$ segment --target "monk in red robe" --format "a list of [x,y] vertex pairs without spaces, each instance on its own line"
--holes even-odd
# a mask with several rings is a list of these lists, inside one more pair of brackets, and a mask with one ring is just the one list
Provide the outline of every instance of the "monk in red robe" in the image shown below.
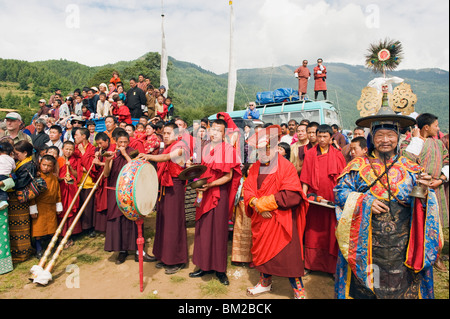
[[[334,147],[331,142],[333,131],[330,125],[320,125],[317,129],[317,136],[318,144],[306,152],[303,166],[300,177],[304,193],[309,194],[313,193],[327,201],[334,203],[335,201],[333,189],[337,183],[337,179],[346,165],[345,159],[340,151]],[[338,251],[338,246],[335,235],[336,217],[334,208],[330,208],[319,205],[311,204],[307,214],[304,240],[305,250],[305,267],[310,270],[326,272],[326,273],[335,274]]]
[[303,251],[303,235],[308,202],[302,190],[295,167],[286,159],[277,152],[278,136],[282,129],[276,124],[256,133],[249,140],[249,146],[256,147],[258,154],[258,161],[250,167],[247,178],[243,184],[244,202],[247,216],[251,217],[252,227],[252,250],[253,262],[260,273],[260,279],[257,285],[247,290],[248,295],[257,295],[272,290],[272,275],[288,277],[294,292],[295,299],[306,298],[301,278],[304,274]]
[[134,149],[139,151],[139,153],[146,153],[145,150],[145,141],[142,139],[135,136],[135,126],[131,124],[127,124],[125,128],[125,130],[128,134],[129,136],[130,142],[129,146]]
[[[130,155],[134,150],[129,147],[129,137],[125,130],[121,129],[115,133],[116,145],[117,150],[113,152],[108,152],[109,156],[106,157],[104,169],[104,175],[107,179],[107,188],[108,192],[107,199],[108,204],[107,211],[107,218],[104,251],[110,251],[119,252],[116,260],[116,264],[122,264],[126,259],[129,251],[135,250],[135,261],[139,262],[139,252],[137,246],[138,231],[136,223],[125,216],[120,210],[117,204],[116,197],[116,184],[121,170],[125,165],[131,161]],[[143,262],[155,261],[143,250]]]
[[[235,148],[237,157],[240,157],[241,151],[241,145],[243,145],[240,140],[243,135],[240,134],[240,130],[231,117],[228,113],[224,112],[219,112],[217,115],[217,119],[221,119],[225,121],[227,126],[227,128],[225,134],[225,142],[229,143],[231,146]],[[243,151],[242,149],[242,153],[243,155]]]
[[165,149],[162,154],[140,154],[138,157],[149,161],[157,163],[157,173],[160,186],[160,194],[157,207],[155,234],[153,248],[153,252],[155,259],[161,261],[155,265],[158,268],[165,267],[165,274],[173,274],[184,268],[188,260],[188,249],[185,208],[185,189],[186,181],[177,178],[183,170],[186,162],[189,158],[190,151],[186,142],[182,140],[178,142],[177,135],[178,128],[176,124],[169,123],[164,126],[163,136]]
[[[107,178],[103,176],[99,184],[95,193],[96,212],[95,221],[95,230],[101,232],[106,232],[106,217],[108,204],[107,199]],[[114,152],[115,150],[116,144],[111,144],[108,135],[104,132],[98,132],[95,137],[95,141],[98,147],[96,149],[96,153],[94,161],[94,165],[92,169],[94,174],[93,181],[96,182],[100,176],[103,171],[105,164],[105,160],[106,160],[104,156],[105,152]]]
[[[74,155],[80,158],[83,171],[83,175],[82,180],[87,173],[87,178],[80,193],[80,203],[85,203],[95,184],[92,178],[95,174],[92,171],[88,174],[89,170],[91,168],[95,155],[95,148],[89,141],[90,133],[88,129],[83,127],[84,128],[77,128],[74,136],[76,147]],[[95,200],[95,196],[92,196],[85,208],[83,213],[80,218],[83,231],[86,231],[90,237],[95,237],[95,219],[96,215]]]
[[295,75],[298,79],[299,81],[298,86],[298,90],[299,96],[302,100],[303,99],[307,92],[308,81],[311,75],[311,73],[307,67],[308,62],[307,60],[303,60],[302,65],[294,71]]
[[208,273],[216,272],[216,275],[221,283],[225,285],[230,284],[226,275],[227,259],[228,222],[231,218],[234,200],[240,181],[242,174],[240,168],[240,159],[236,154],[236,150],[230,145],[224,141],[225,136],[225,132],[227,125],[225,121],[218,119],[212,125],[210,133],[211,142],[204,147],[201,164],[208,168],[201,177],[208,177],[207,183],[203,187],[195,189],[198,193],[198,200],[202,199],[196,210],[195,233],[193,259],[193,263],[199,268],[188,275],[193,278],[201,277]]
[[[63,145],[62,150],[63,156],[58,158],[59,170],[59,174],[58,179],[60,183],[61,197],[63,208],[63,213],[57,214],[58,224],[60,224],[64,216],[74,199],[78,189],[77,184],[82,181],[83,169],[82,171],[81,161],[79,157],[74,156],[75,144],[70,141],[66,141]],[[62,237],[64,237],[67,231],[72,224],[80,205],[79,197],[76,197],[72,210],[68,213],[68,217],[60,235]],[[73,230],[72,235],[80,234],[82,230],[81,224],[79,219]],[[69,239],[66,244],[66,248],[73,245],[73,240]]]

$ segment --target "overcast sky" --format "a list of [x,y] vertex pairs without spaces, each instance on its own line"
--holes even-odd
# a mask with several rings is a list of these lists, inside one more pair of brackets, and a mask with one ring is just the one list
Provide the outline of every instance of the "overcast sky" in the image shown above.
[[[178,60],[191,62],[218,74],[227,72],[229,63],[230,11],[228,0],[108,0],[97,1],[77,0],[58,0],[24,1],[0,0],[0,57],[30,61],[37,61],[61,58],[91,66],[96,66],[123,61],[133,60],[149,52],[161,52],[161,11],[165,13],[164,24],[168,54]],[[236,64],[238,69],[278,66],[286,64],[297,65],[304,59],[310,59],[310,66],[320,56],[325,62],[341,62],[360,65],[364,65],[364,56],[370,44],[388,37],[402,42],[404,49],[404,60],[398,69],[413,69],[433,67],[449,70],[449,0],[395,0],[316,1],[308,0],[233,0],[235,19],[234,27]]]

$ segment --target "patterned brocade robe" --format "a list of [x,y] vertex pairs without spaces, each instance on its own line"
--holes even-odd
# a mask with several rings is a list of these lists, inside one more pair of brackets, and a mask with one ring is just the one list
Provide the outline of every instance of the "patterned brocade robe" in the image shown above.
[[[436,197],[433,190],[429,190],[426,200],[416,199],[409,195],[416,182],[416,177],[421,168],[415,163],[401,156],[397,158],[389,159],[386,164],[379,158],[355,158],[343,171],[334,190],[336,202],[336,215],[338,222],[336,229],[336,235],[340,249],[338,259],[336,272],[335,293],[338,298],[434,298],[433,283],[433,264],[437,258],[439,248],[443,243],[443,239]],[[375,199],[381,200],[390,207],[390,213],[372,214],[372,204]],[[386,186],[388,181],[385,174],[380,181],[375,181],[385,170],[388,166],[389,184],[391,191],[390,201]]]

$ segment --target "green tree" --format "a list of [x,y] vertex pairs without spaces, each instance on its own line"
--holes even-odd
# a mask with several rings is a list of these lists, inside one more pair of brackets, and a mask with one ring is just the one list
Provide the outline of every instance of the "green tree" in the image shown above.
[[97,87],[102,83],[108,84],[112,76],[112,72],[116,70],[112,67],[106,67],[98,70],[89,80],[87,84],[88,87],[96,86]]

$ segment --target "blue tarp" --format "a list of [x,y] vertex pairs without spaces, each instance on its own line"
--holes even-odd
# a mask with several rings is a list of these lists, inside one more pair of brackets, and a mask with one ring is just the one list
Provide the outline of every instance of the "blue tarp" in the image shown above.
[[277,103],[291,101],[298,101],[299,97],[298,90],[295,90],[291,88],[279,88],[279,89],[272,91],[258,92],[256,95],[256,103],[258,104],[262,104]]

